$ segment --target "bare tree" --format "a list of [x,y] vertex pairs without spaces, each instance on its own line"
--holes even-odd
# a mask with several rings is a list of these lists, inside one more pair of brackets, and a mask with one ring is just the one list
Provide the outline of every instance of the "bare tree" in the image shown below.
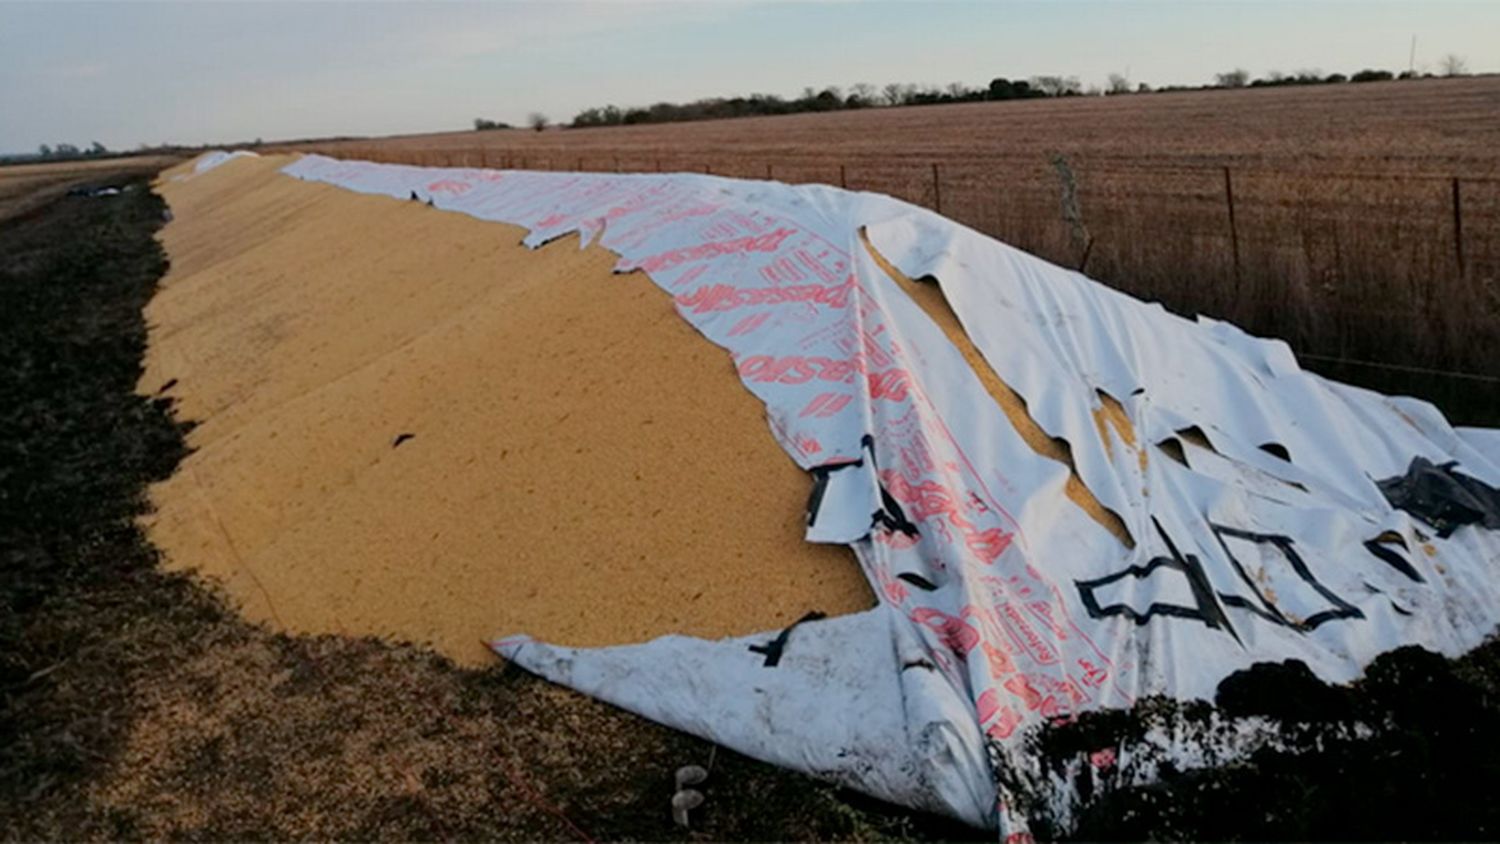
[[906,87],[900,83],[889,83],[882,87],[882,95],[887,105],[892,106],[897,106],[904,103],[906,96]]
[[1215,86],[1223,88],[1242,88],[1248,84],[1250,76],[1249,72],[1241,67],[1233,70],[1215,75]]
[[547,128],[549,124],[549,120],[545,114],[538,112],[533,112],[528,115],[527,124],[534,130],[540,132]]
[[876,103],[878,94],[876,88],[869,83],[860,82],[855,84],[850,87],[850,95],[861,103],[869,105]]
[[1030,87],[1041,91],[1048,96],[1059,96],[1082,93],[1082,85],[1077,77],[1065,77],[1050,75],[1035,76],[1030,79]]
[[946,92],[949,97],[956,100],[964,99],[969,96],[970,90],[964,83],[958,82],[950,82],[946,88]]
[[1468,66],[1465,58],[1456,54],[1450,53],[1443,57],[1439,63],[1443,76],[1452,77],[1467,75],[1468,71]]
[[1108,93],[1112,95],[1129,93],[1130,89],[1130,81],[1125,75],[1117,73],[1110,73],[1108,76]]

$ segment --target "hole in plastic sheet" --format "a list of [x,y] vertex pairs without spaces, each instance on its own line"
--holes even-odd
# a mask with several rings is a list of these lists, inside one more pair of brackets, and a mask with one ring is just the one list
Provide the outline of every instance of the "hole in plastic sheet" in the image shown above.
[[1288,451],[1283,445],[1273,442],[1269,442],[1259,445],[1260,449],[1280,459],[1285,462],[1291,462],[1291,458]]
[[1092,412],[1098,434],[1110,458],[1114,457],[1114,439],[1117,437],[1129,451],[1135,452],[1139,468],[1142,473],[1146,472],[1149,462],[1148,452],[1138,444],[1136,432],[1133,424],[1124,408],[1123,404],[1102,388],[1096,388],[1096,394],[1099,404]]
[[1196,447],[1219,453],[1214,447],[1203,430],[1195,425],[1180,429],[1176,433],[1183,441]]
[[[1072,456],[1070,444],[1045,432],[1029,413],[1025,399],[998,376],[968,336],[943,294],[940,282],[929,274],[920,281],[909,278],[882,256],[869,241],[863,228],[859,233],[863,246],[874,261],[938,326],[959,350],[1011,424],[1031,449],[1038,454],[1065,464],[1070,469],[1064,492],[1071,501],[1128,548],[1134,548],[1136,544],[1121,516],[1104,506],[1079,478]],[[1121,409],[1120,416],[1129,424]]]
[[904,572],[897,575],[897,578],[911,584],[916,587],[925,591],[935,591],[938,587],[926,578],[918,574],[909,572]]
[[1156,444],[1158,448],[1171,458],[1184,466],[1191,468],[1181,441],[1174,437],[1170,437],[1160,441]]
[[1133,446],[1137,439],[1134,426],[1122,403],[1103,388],[1096,388],[1095,393],[1101,407],[1095,411],[1096,420],[1100,425],[1107,423],[1113,427],[1123,441]]

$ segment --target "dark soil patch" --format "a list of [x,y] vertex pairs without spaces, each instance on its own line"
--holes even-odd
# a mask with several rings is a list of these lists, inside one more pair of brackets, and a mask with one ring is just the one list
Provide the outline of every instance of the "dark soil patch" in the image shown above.
[[[164,205],[138,178],[124,194],[107,198],[62,197],[0,227],[0,829],[12,839],[140,838],[417,838],[800,839],[983,835],[948,823],[891,809],[722,750],[511,670],[464,671],[420,648],[371,640],[277,635],[239,619],[220,596],[191,577],[163,573],[134,520],[146,510],[145,486],[171,473],[183,455],[185,425],[173,419],[171,398],[135,395],[146,336],[141,313],[166,265],[154,235]],[[676,766],[713,760],[707,801],[691,834],[672,826],[668,808]]]
[[[1500,641],[1492,640],[1454,661],[1417,647],[1403,648],[1378,657],[1361,680],[1349,686],[1324,685],[1301,662],[1263,663],[1224,679],[1216,695],[1217,714],[1228,718],[1263,717],[1274,722],[1282,748],[1259,750],[1243,763],[1196,771],[1171,770],[1153,785],[1113,788],[1106,777],[1086,802],[1073,837],[1079,840],[1129,839],[1266,840],[1494,840],[1500,833],[1500,803],[1492,799],[1500,772]],[[1139,748],[1146,729],[1174,722],[1208,742],[1222,738],[1223,728],[1209,725],[1210,706],[1152,699],[1127,712],[1094,713],[1041,734],[1037,748],[1053,766],[1105,748]]]

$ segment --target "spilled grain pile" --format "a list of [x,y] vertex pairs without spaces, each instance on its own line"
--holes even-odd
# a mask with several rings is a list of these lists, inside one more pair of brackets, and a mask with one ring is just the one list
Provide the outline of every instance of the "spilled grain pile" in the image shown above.
[[676,316],[670,298],[641,275],[612,275],[613,254],[569,240],[533,252],[520,245],[522,230],[425,207],[298,181],[275,172],[287,159],[241,159],[192,178],[159,185],[176,218],[161,233],[173,267],[149,308],[150,348],[140,390],[174,395],[182,417],[200,422],[188,440],[195,451],[174,477],[154,489],[151,534],[172,565],[218,577],[251,617],[298,631],[381,635],[430,643],[461,662],[486,660],[482,639],[514,631],[581,646],[634,641],[674,632],[710,637],[774,629],[812,610],[841,614],[871,605],[870,593],[848,549],[803,542],[802,508],[809,482],[771,437],[761,404],[740,385],[729,358]]

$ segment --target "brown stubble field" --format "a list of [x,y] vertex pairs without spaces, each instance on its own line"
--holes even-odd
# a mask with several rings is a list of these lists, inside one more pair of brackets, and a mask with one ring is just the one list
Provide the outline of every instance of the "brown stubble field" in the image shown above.
[[[793,182],[820,182],[886,193],[933,208],[969,226],[1174,310],[1228,319],[1257,334],[1285,338],[1309,368],[1379,389],[1431,398],[1457,419],[1500,425],[1500,286],[1500,76],[1453,79],[964,104],[577,130],[460,132],[285,146],[339,156],[425,165],[635,172],[688,171]],[[1060,159],[1072,178],[1078,214],[1065,220]]]
[[21,215],[47,204],[73,187],[82,185],[99,186],[122,184],[134,177],[159,172],[179,159],[172,156],[132,156],[68,161],[41,162],[0,166],[0,221]]

